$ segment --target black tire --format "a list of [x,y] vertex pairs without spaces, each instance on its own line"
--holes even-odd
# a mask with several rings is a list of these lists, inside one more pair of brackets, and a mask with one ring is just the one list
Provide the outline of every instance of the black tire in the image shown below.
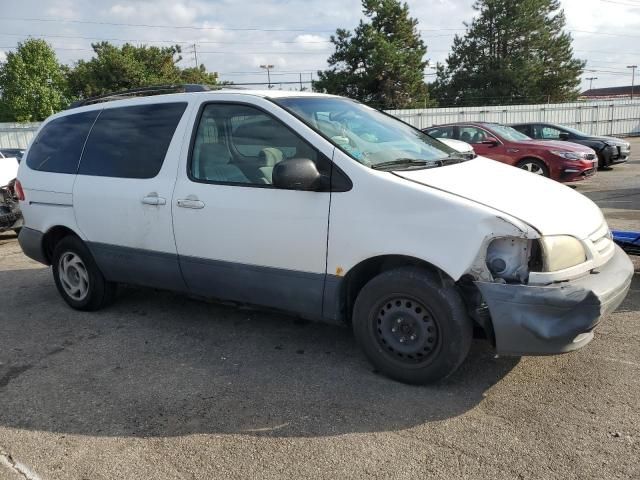
[[[59,292],[68,305],[75,309],[85,311],[93,311],[98,310],[108,305],[114,300],[117,287],[115,283],[106,281],[85,244],[76,236],[66,236],[56,244],[52,257],[52,267],[54,279]],[[67,274],[61,275],[63,257],[68,258],[78,258],[80,261],[75,268],[76,272],[82,272],[82,275],[78,274],[78,278],[86,278],[86,282],[78,282],[86,284],[85,295],[74,297],[67,290],[71,284],[67,283],[67,287],[63,286],[63,277],[69,277],[71,269],[67,269]]]
[[371,280],[362,288],[355,302],[352,320],[355,337],[369,360],[380,372],[398,381],[413,384],[426,384],[445,378],[456,370],[466,358],[472,341],[473,325],[467,313],[463,302],[453,282],[416,267],[403,267],[382,273]]
[[542,161],[535,159],[530,158],[524,159],[519,161],[516,165],[517,168],[526,169],[524,170],[530,171],[535,174],[536,172],[530,169],[526,167],[530,166],[540,169],[542,175],[548,178],[550,177],[550,172],[546,165]]

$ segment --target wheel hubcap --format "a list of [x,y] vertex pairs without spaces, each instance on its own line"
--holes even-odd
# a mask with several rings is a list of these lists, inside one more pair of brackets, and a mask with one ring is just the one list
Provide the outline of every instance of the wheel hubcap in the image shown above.
[[89,290],[89,276],[85,265],[80,257],[76,254],[72,252],[66,252],[60,258],[58,266],[58,274],[60,282],[65,292],[74,300],[81,301],[86,297]]
[[542,168],[538,165],[534,163],[526,163],[521,166],[521,168],[535,174],[540,175],[544,175],[544,172]]
[[404,297],[395,297],[381,305],[377,312],[376,327],[376,336],[379,343],[387,352],[403,362],[412,363],[421,363],[428,359],[434,352],[439,343],[439,334],[437,326],[431,312],[422,304],[413,299]]

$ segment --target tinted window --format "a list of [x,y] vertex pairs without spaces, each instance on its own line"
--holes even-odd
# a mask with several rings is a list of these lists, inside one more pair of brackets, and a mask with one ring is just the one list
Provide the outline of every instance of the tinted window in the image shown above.
[[27,164],[31,169],[48,172],[72,174],[76,173],[82,151],[87,135],[100,111],[96,110],[66,116],[52,120],[44,126],[33,143],[29,152]]
[[191,177],[196,180],[209,182],[256,185],[271,185],[273,169],[277,163],[293,158],[306,158],[316,162],[319,172],[329,175],[330,163],[315,150],[281,122],[260,110],[249,106],[228,104],[208,104],[203,110],[195,137],[190,168]]
[[101,113],[92,130],[87,142],[78,173],[86,175],[128,178],[151,178],[157,175],[162,165],[175,130],[186,108],[187,103],[164,103],[158,104],[106,109]]

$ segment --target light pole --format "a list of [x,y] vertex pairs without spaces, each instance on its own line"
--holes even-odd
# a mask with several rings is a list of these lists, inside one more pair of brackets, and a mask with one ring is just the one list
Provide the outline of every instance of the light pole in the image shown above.
[[272,88],[270,80],[270,70],[274,68],[274,65],[270,64],[263,64],[265,65],[260,65],[260,68],[265,69],[267,70],[268,80],[268,89],[270,89]]
[[631,100],[633,100],[634,94],[635,75],[635,71],[637,67],[637,65],[630,65],[626,67],[632,69],[632,76],[631,95]]
[[595,80],[599,78],[597,77],[587,77],[586,80],[590,82],[590,85],[589,90],[593,90],[592,89],[593,80]]

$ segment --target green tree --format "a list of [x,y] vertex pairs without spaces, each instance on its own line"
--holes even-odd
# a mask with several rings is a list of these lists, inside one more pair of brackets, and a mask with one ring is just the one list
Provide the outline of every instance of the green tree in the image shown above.
[[585,62],[573,57],[572,36],[564,30],[566,22],[559,0],[477,0],[473,7],[479,13],[467,27],[466,35],[454,37],[452,50],[445,65],[439,65],[436,79],[430,91],[441,105],[479,105],[570,101],[576,99],[579,93],[578,89]]
[[335,46],[335,52],[327,59],[330,69],[318,72],[319,80],[314,83],[313,88],[317,91],[324,91],[353,98],[378,108],[403,108],[415,106],[423,106],[429,102],[428,94],[423,73],[427,62],[424,60],[427,50],[417,30],[418,21],[410,17],[408,5],[397,0],[362,0],[363,11],[368,20],[360,22],[353,34],[349,30],[339,29],[331,37],[331,41]]
[[177,65],[182,58],[180,45],[164,47],[125,44],[119,47],[108,42],[91,44],[96,56],[87,61],[80,59],[69,75],[69,83],[71,92],[76,96],[84,98],[129,89],[154,85],[192,83],[200,83],[213,84],[217,83],[217,74],[206,71],[204,64],[198,67],[182,69]]
[[45,40],[35,39],[29,39],[18,44],[16,51],[7,53],[6,62],[0,65],[0,91],[2,96],[0,100],[0,111],[4,121],[39,121],[66,107],[69,102],[66,79],[66,68],[59,63],[52,47]]

